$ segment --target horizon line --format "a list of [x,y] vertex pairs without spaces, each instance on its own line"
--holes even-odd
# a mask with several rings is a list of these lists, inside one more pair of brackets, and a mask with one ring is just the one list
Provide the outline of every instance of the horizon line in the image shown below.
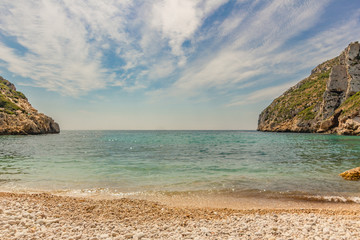
[[61,131],[258,131],[255,129],[61,129]]

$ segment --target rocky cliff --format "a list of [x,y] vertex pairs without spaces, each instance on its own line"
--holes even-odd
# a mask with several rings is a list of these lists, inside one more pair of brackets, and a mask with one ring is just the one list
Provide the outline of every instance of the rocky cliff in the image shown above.
[[59,133],[60,131],[59,125],[51,118],[39,112],[31,106],[24,94],[16,90],[15,86],[4,78],[0,77],[0,135],[17,135],[36,134],[55,133]]
[[292,87],[275,100],[260,114],[258,124],[258,130],[263,131],[294,132],[309,132],[334,133],[348,135],[360,135],[360,45],[357,41],[351,44],[337,57],[327,61],[319,65],[311,71],[311,75]]

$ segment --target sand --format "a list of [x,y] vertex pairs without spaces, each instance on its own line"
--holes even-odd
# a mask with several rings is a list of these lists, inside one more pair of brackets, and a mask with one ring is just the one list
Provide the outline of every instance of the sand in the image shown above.
[[34,194],[5,193],[0,193],[0,239],[138,239],[277,239],[360,239],[360,212],[351,207],[349,211],[342,205],[334,204],[333,207],[307,209],[302,208],[272,209],[268,208],[256,209],[235,209],[200,207],[172,206],[146,200],[124,198],[111,200],[61,196],[56,196],[48,193]]

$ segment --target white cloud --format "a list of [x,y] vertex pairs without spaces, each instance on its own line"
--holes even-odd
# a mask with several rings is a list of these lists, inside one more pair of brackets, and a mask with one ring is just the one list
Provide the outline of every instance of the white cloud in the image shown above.
[[57,1],[2,1],[0,8],[1,33],[10,37],[14,36],[17,40],[27,51],[23,54],[18,54],[16,49],[7,46],[3,44],[0,45],[1,59],[5,62],[8,69],[16,74],[33,79],[36,85],[55,91],[59,91],[69,95],[77,95],[84,92],[105,87],[109,76],[108,70],[103,67],[101,60],[102,56],[101,47],[107,45],[102,40],[103,35],[117,40],[126,39],[121,32],[111,26],[110,22],[116,26],[117,19],[112,19],[115,13],[113,8],[97,1],[76,2],[80,5],[75,5],[73,1],[66,1],[62,4]]
[[222,88],[228,88],[230,84],[246,80],[263,72],[262,71],[261,67],[255,67],[257,60],[250,53],[238,51],[237,52],[227,51],[223,51],[211,59],[203,66],[195,65],[191,68],[185,71],[184,75],[172,86],[177,89],[177,91],[193,89],[193,90],[213,87]]
[[173,54],[180,57],[179,64],[181,66],[185,64],[186,60],[182,45],[186,40],[190,40],[201,25],[204,19],[217,8],[227,1],[214,0],[206,1],[182,0],[160,0],[153,3],[151,14],[150,16],[152,29],[159,32],[161,37],[166,40]]
[[[231,84],[243,81],[252,76],[270,71],[268,66],[271,65],[272,59],[277,53],[275,50],[288,39],[305,28],[314,23],[318,17],[318,9],[312,5],[305,4],[298,6],[293,6],[293,3],[288,1],[276,1],[268,5],[263,9],[245,21],[244,16],[239,15],[238,22],[234,21],[236,26],[243,22],[244,26],[240,30],[234,38],[232,42],[218,50],[218,53],[209,58],[205,63],[201,59],[199,65],[193,68],[193,70],[184,74],[175,85],[178,88],[198,87]],[[307,18],[307,22],[302,22],[305,14]],[[221,24],[222,31],[227,31]],[[229,28],[235,28],[233,25]],[[229,20],[225,20],[225,24]]]
[[224,20],[219,28],[219,33],[223,36],[229,35],[230,34],[243,22],[245,18],[248,14],[244,11],[240,11],[242,12],[235,14],[228,18]]
[[153,65],[152,70],[149,75],[149,78],[152,79],[156,79],[163,78],[168,76],[174,71],[175,67],[173,63],[169,60],[165,60],[161,62],[159,62]]
[[115,0],[97,1],[93,0],[87,1],[81,1],[63,0],[65,8],[67,9],[70,18],[77,21],[85,26],[90,26],[87,33],[89,38],[99,41],[105,41],[109,38],[118,42],[126,43],[129,41],[127,32],[125,30],[126,26],[129,24],[126,17],[132,6],[132,1],[126,0],[117,1]]
[[163,38],[167,38],[169,40],[169,44],[172,50],[173,54],[178,55],[182,55],[183,53],[181,47],[182,43],[191,36],[199,26],[201,21],[200,17],[197,13],[196,8],[196,2],[191,0],[171,0],[169,1],[163,1],[159,2],[153,6],[152,13],[152,24],[154,28],[160,32]]
[[265,88],[260,90],[258,90],[244,96],[238,97],[238,100],[236,100],[228,104],[227,106],[236,106],[253,104],[264,100],[270,100],[275,98],[279,96],[288,89],[292,86],[296,84],[298,81],[293,81],[295,82],[286,83],[278,86]]
[[[0,3],[0,9],[1,33],[7,37],[15,37],[18,43],[27,50],[21,54],[17,49],[0,43],[1,60],[7,69],[21,76],[32,79],[37,86],[75,96],[93,90],[110,86],[120,86],[125,90],[131,91],[147,87],[150,83],[147,79],[156,81],[169,75],[174,71],[176,66],[185,66],[187,59],[182,44],[187,40],[191,39],[209,14],[225,2],[224,0],[180,1],[175,0],[146,2],[139,4],[129,0],[116,1],[112,0],[100,1],[92,0],[86,1],[56,0],[30,2],[25,0],[15,1],[6,0]],[[123,59],[123,64],[115,66],[110,66],[103,62],[108,51],[115,53],[114,58]],[[171,52],[166,51],[167,46],[171,47]],[[110,62],[114,59],[106,59]]]

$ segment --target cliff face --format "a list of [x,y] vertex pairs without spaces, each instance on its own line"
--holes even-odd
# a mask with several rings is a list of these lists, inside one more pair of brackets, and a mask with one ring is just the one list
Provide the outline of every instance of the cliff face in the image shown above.
[[337,57],[327,61],[319,65],[311,71],[311,75],[300,82],[288,90],[274,101],[260,114],[258,124],[258,130],[263,131],[296,132],[309,132],[332,133],[351,135],[360,135],[360,44],[356,42],[351,44]]
[[0,78],[0,135],[17,135],[36,134],[55,133],[59,133],[60,131],[59,125],[51,118],[41,113],[38,113],[38,111],[32,107],[25,96],[20,92],[18,92],[13,84],[1,77]]

